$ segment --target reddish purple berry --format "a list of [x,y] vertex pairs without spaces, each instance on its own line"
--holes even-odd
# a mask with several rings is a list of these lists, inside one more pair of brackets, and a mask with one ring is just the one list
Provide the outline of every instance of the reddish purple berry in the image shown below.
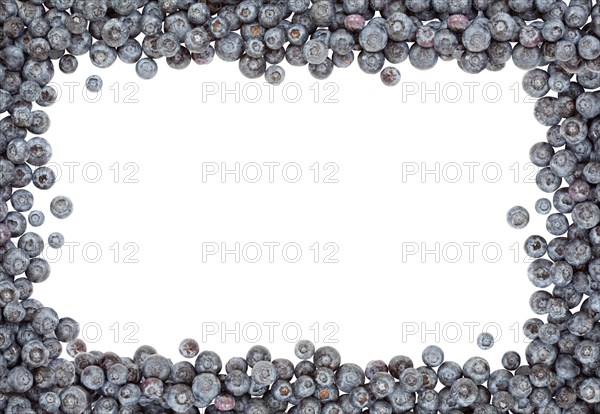
[[352,32],[357,32],[363,29],[365,25],[365,19],[362,15],[358,14],[353,14],[346,16],[344,20],[344,25],[346,29]]

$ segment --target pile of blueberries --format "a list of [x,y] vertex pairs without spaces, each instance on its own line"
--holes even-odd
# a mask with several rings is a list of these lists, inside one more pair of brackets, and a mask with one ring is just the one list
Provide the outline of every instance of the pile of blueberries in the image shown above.
[[[579,414],[600,412],[600,89],[600,6],[587,0],[409,0],[159,0],[0,0],[0,113],[5,114],[0,123],[0,412],[8,414],[81,414],[175,413],[240,414],[435,414],[504,414]],[[41,255],[44,239],[26,228],[43,225],[44,213],[33,208],[33,194],[23,187],[51,188],[56,178],[47,165],[53,151],[43,136],[51,126],[47,113],[32,106],[48,107],[57,101],[57,91],[48,83],[54,78],[54,59],[63,73],[75,73],[80,55],[87,55],[98,68],[106,68],[118,60],[134,65],[138,75],[147,80],[157,75],[157,60],[165,56],[168,67],[181,70],[191,63],[209,64],[215,55],[223,61],[237,61],[242,75],[276,84],[284,82],[283,60],[294,66],[307,65],[312,77],[325,80],[335,68],[347,68],[356,58],[361,71],[379,75],[385,85],[398,84],[401,74],[395,66],[407,59],[418,69],[431,69],[438,60],[456,60],[460,68],[469,73],[501,70],[509,60],[526,72],[521,86],[536,100],[534,118],[548,129],[545,141],[533,145],[529,159],[540,168],[536,180],[538,188],[553,197],[537,201],[536,212],[548,215],[546,229],[554,238],[548,242],[540,234],[528,237],[525,252],[534,259],[526,273],[536,289],[529,302],[536,316],[524,323],[524,333],[531,341],[526,348],[524,362],[514,350],[504,353],[501,369],[491,371],[487,360],[474,356],[461,365],[444,359],[444,352],[434,344],[424,350],[418,367],[407,355],[369,362],[365,368],[343,362],[336,348],[299,341],[294,348],[299,362],[272,358],[265,346],[253,346],[244,358],[233,357],[224,364],[216,353],[202,349],[194,339],[185,339],[180,346],[181,356],[194,359],[173,363],[150,346],[141,346],[130,359],[111,352],[89,351],[79,336],[79,325],[32,298],[33,284],[47,280],[51,270]],[[60,195],[51,202],[52,215],[66,219],[74,209],[70,199]],[[526,209],[516,208],[507,215],[512,227],[522,228],[530,221]],[[47,238],[50,247],[60,248],[65,238],[58,232]],[[493,346],[493,337],[481,335],[478,343],[483,350]],[[102,79],[93,76],[86,84],[90,90],[100,90]]]

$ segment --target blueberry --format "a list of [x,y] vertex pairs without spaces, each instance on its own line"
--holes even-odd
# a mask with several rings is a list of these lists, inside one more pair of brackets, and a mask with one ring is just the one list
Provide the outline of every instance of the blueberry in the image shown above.
[[29,147],[27,143],[24,139],[14,139],[8,143],[6,150],[6,155],[9,160],[14,164],[21,164],[25,162],[29,157]]
[[591,119],[595,117],[600,114],[600,100],[598,96],[589,92],[584,92],[577,96],[576,101],[576,108],[578,113],[583,117],[587,119]]
[[574,223],[581,227],[585,229],[590,229],[596,226],[600,221],[600,209],[596,203],[590,202],[583,202],[578,204],[573,208],[572,217]]
[[230,32],[231,26],[230,22],[226,19],[220,16],[212,18],[208,26],[210,32],[215,38],[219,39],[224,37]]
[[349,392],[353,389],[359,386],[364,385],[365,381],[365,376],[363,371],[357,364],[342,364],[336,372],[336,379],[335,381],[341,392]]
[[385,27],[388,34],[389,38],[395,41],[405,41],[410,39],[412,33],[416,34],[417,29],[411,19],[405,14],[400,12],[396,12],[387,17]]
[[490,44],[492,36],[490,31],[486,25],[482,22],[478,20],[474,20],[466,29],[463,33],[462,38],[462,42],[466,49],[471,52],[481,52],[487,49]]
[[303,46],[308,39],[309,33],[306,27],[299,23],[293,23],[286,29],[287,38],[291,45],[299,46]]
[[[79,334],[80,331],[79,324],[71,318],[65,317],[60,319],[56,328],[55,332],[56,338],[62,342],[69,342],[75,340]],[[116,382],[114,381],[111,379],[112,382]]]
[[132,64],[137,62],[142,56],[142,48],[139,42],[135,39],[129,38],[122,46],[118,47],[117,52],[118,58],[125,63]]
[[206,372],[195,377],[192,384],[191,389],[192,392],[197,401],[198,405],[206,407],[210,404],[215,397],[219,394],[221,387],[219,380],[214,374]]
[[68,217],[72,214],[73,210],[73,203],[68,197],[64,196],[57,196],[51,201],[50,206],[50,211],[56,218],[63,219]]
[[579,117],[570,117],[564,121],[561,125],[560,132],[563,137],[568,144],[577,144],[585,140],[588,132],[587,125],[584,120]]
[[13,392],[19,393],[23,393],[29,390],[33,385],[33,376],[27,368],[23,366],[18,366],[11,369],[8,373],[7,378],[7,382]]
[[42,212],[38,210],[33,210],[29,213],[28,217],[28,221],[31,226],[36,227],[37,227],[41,226],[44,222],[45,218],[43,212]]
[[74,73],[77,69],[78,65],[78,61],[75,55],[63,55],[59,60],[59,69],[64,73],[69,74]]
[[550,234],[557,236],[564,234],[568,228],[568,220],[564,214],[560,213],[554,213],[549,215],[546,222],[546,228]]
[[210,44],[210,37],[207,31],[200,27],[196,27],[185,34],[184,39],[185,46],[190,52],[194,53],[198,53],[202,52],[206,50]]
[[138,60],[136,64],[136,72],[139,77],[143,79],[151,79],[156,76],[158,70],[158,66],[154,60],[150,58],[143,58]]
[[535,209],[537,213],[542,214],[544,215],[549,213],[551,211],[552,205],[550,201],[545,198],[541,198],[536,201],[535,205]]
[[294,348],[294,352],[297,357],[302,360],[307,360],[313,357],[315,350],[315,346],[311,341],[307,340],[301,340],[296,343]]
[[98,92],[102,89],[103,83],[102,79],[97,75],[92,75],[87,78],[85,83],[86,89],[92,92]]
[[19,239],[18,244],[19,249],[23,250],[24,252],[28,254],[30,258],[33,258],[40,255],[43,250],[44,246],[43,240],[38,234],[31,232],[27,232],[22,235]]
[[317,64],[323,63],[327,58],[328,53],[328,49],[326,44],[319,40],[314,39],[310,39],[304,44],[303,49],[303,54],[305,59],[308,63]]
[[190,338],[186,338],[180,342],[179,347],[179,352],[183,357],[188,358],[193,358],[197,356],[199,352],[199,344],[195,340]]
[[267,386],[273,384],[277,378],[277,372],[275,366],[271,362],[267,361],[259,361],[253,366],[251,374],[252,379],[257,385]]
[[225,367],[226,371],[229,375],[232,371],[240,371],[245,373],[247,371],[248,365],[245,359],[240,357],[233,357],[226,363]]
[[392,393],[394,389],[395,383],[394,377],[390,374],[386,372],[376,372],[372,377],[368,385],[369,389],[374,396],[378,399],[382,399],[386,397]]
[[184,47],[180,47],[176,53],[172,56],[166,58],[166,63],[170,68],[179,70],[184,69],[191,63],[191,55],[189,51]]
[[309,73],[315,78],[319,80],[324,80],[330,76],[334,68],[333,62],[330,58],[326,58],[324,62],[317,64],[309,63]]
[[151,377],[155,377],[163,381],[169,377],[172,363],[164,357],[157,354],[147,355],[142,364],[142,375],[147,378]]
[[12,195],[11,200],[11,204],[14,209],[19,212],[23,212],[27,211],[31,209],[33,205],[33,196],[28,190],[20,189],[15,191]]
[[405,368],[400,374],[399,378],[399,382],[403,389],[409,392],[415,392],[420,389],[423,384],[423,378],[421,374],[414,368]]
[[476,399],[478,394],[478,390],[477,386],[471,379],[467,378],[460,378],[455,381],[452,385],[450,389],[451,394],[453,399],[459,407],[464,407],[468,406],[473,403]]
[[27,162],[32,165],[37,166],[41,166],[49,162],[52,156],[52,149],[50,145],[47,140],[41,137],[34,137],[27,142],[28,148],[28,155]]
[[222,363],[220,358],[215,352],[211,351],[203,351],[196,356],[195,364],[195,368],[198,373],[211,373],[216,375],[220,373],[222,367]]
[[483,332],[478,335],[477,340],[477,344],[479,348],[483,350],[487,350],[491,348],[494,344],[494,338],[490,333],[486,332]]
[[110,46],[101,40],[96,42],[92,44],[89,50],[89,54],[92,64],[100,68],[106,68],[112,65],[116,60],[118,55],[116,49]]
[[277,65],[282,62],[285,57],[285,49],[286,48],[282,47],[276,50],[267,50],[264,57],[266,62],[267,63],[273,65]]
[[533,235],[528,237],[525,241],[524,246],[525,253],[530,257],[534,258],[538,258],[542,257],[546,254],[547,250],[547,242],[542,236]]
[[249,376],[245,372],[238,370],[229,371],[224,383],[224,385],[228,392],[237,397],[241,396],[245,394],[249,391],[251,381]]
[[59,395],[54,392],[50,391],[48,392],[43,392],[40,396],[38,400],[39,405],[42,410],[46,410],[48,412],[56,412],[60,409],[61,401]]
[[200,26],[204,24],[209,21],[211,14],[209,7],[204,3],[194,3],[188,8],[187,12],[187,16],[190,23]]
[[388,372],[388,367],[386,363],[384,361],[380,360],[372,360],[366,365],[365,370],[365,377],[370,380],[376,372]]
[[600,379],[591,377],[593,378],[585,378],[578,386],[578,395],[587,403],[596,403],[600,402]]
[[523,207],[519,206],[515,206],[510,209],[507,213],[506,218],[507,221],[510,226],[516,229],[521,229],[527,226],[529,222],[529,214],[527,210]]
[[380,73],[381,80],[384,85],[389,86],[395,86],[400,82],[401,76],[400,72],[397,68],[393,67],[385,67]]
[[314,382],[313,378],[307,375],[300,375],[292,385],[295,398],[300,398],[298,399],[306,398],[314,394],[316,387],[315,380]]
[[77,338],[72,341],[69,342],[66,347],[66,351],[69,356],[73,358],[78,354],[87,352],[87,347],[85,343],[82,339],[78,338]]
[[278,85],[284,81],[285,77],[285,70],[281,66],[277,65],[270,65],[265,71],[265,79],[269,84]]
[[490,22],[489,29],[490,35],[494,40],[502,42],[511,40],[517,28],[516,22],[510,14],[504,12],[500,12],[495,14],[491,17]]
[[186,412],[194,406],[195,399],[191,387],[185,384],[175,384],[171,387],[170,387],[166,397],[168,407],[176,412],[181,413]]
[[49,234],[48,241],[48,245],[53,248],[57,249],[63,246],[64,244],[64,236],[60,233],[56,232]]
[[80,413],[84,411],[87,405],[88,399],[88,393],[80,386],[73,385],[64,389],[60,392],[61,408],[62,411],[69,414],[76,413]]
[[524,75],[522,83],[523,90],[530,96],[537,98],[543,97],[545,95],[549,92],[550,88],[549,83],[548,85],[549,76],[547,72],[540,69],[534,69],[529,71]]
[[370,52],[381,52],[385,47],[388,40],[388,33],[384,22],[380,23],[376,20],[373,20],[363,28],[358,37],[359,43],[363,50]]
[[312,6],[309,10],[309,14],[312,21],[318,26],[329,26],[332,22],[334,18],[335,14],[335,8],[333,3],[329,0],[318,0],[313,2]]
[[263,76],[266,70],[266,63],[264,58],[253,58],[245,54],[239,59],[239,69],[242,74],[246,77],[250,79],[255,79],[259,77]]
[[463,373],[465,377],[469,378],[474,381],[478,386],[488,380],[490,374],[490,370],[488,362],[484,359],[480,357],[472,357],[467,360],[463,366]]
[[30,263],[30,257],[27,252],[19,248],[8,251],[3,255],[2,260],[2,267],[5,272],[10,275],[17,275],[21,274],[25,272]]

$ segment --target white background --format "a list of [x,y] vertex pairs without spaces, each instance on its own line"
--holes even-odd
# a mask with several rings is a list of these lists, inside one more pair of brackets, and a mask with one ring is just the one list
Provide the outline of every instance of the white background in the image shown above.
[[[211,65],[174,71],[161,62],[158,76],[149,82],[138,79],[132,66],[118,62],[107,70],[95,69],[83,55],[77,74],[54,77],[62,93],[59,103],[48,109],[53,125],[46,135],[54,148],[53,166],[62,173],[58,184],[48,192],[35,191],[36,207],[46,212],[47,222],[39,231],[43,236],[61,230],[72,247],[45,253],[53,262],[51,279],[35,288],[35,298],[80,322],[90,348],[130,355],[143,343],[178,361],[178,341],[194,336],[203,348],[217,351],[224,358],[241,355],[256,341],[269,347],[274,357],[293,358],[293,341],[299,326],[304,338],[338,347],[344,361],[361,363],[405,353],[419,363],[423,346],[438,342],[448,358],[462,363],[471,355],[485,356],[498,369],[501,355],[508,350],[525,351],[522,323],[532,315],[527,302],[534,289],[527,280],[522,243],[529,234],[547,235],[544,218],[533,211],[534,201],[543,195],[533,183],[533,169],[527,165],[530,145],[544,139],[546,129],[533,120],[533,104],[519,88],[523,73],[510,63],[502,73],[463,74],[454,63],[440,62],[433,70],[422,72],[402,63],[402,83],[393,89],[382,85],[378,77],[363,74],[356,65],[344,70],[336,69],[327,81],[316,82],[306,70],[283,64],[287,71],[286,84],[272,90],[260,80],[243,79],[236,65],[215,60]],[[240,246],[279,242],[272,264],[265,246],[258,264],[217,255],[202,259],[203,243],[224,243],[231,249],[237,241]],[[280,163],[270,184],[267,166],[259,183],[204,175],[206,165],[253,165],[268,162]],[[48,213],[49,200],[60,193],[72,197],[76,210],[68,220],[57,220]],[[532,218],[526,230],[510,229],[504,217],[508,209],[518,203],[528,208]],[[491,351],[481,351],[473,340],[485,325],[500,328],[501,338]],[[105,82],[101,97],[85,96],[83,82],[90,74],[100,74]],[[287,243],[298,243],[303,257],[296,263],[287,263],[280,248]],[[298,183],[287,183],[280,166],[296,162],[303,171]],[[337,263],[324,263],[325,243],[335,243]],[[438,254],[408,254],[410,248],[437,250]],[[322,182],[333,167],[338,184]],[[309,247],[320,243],[318,263]],[[321,173],[315,182],[314,164],[319,163]],[[223,339],[222,328],[231,330]],[[424,168],[435,172],[422,175]]]

